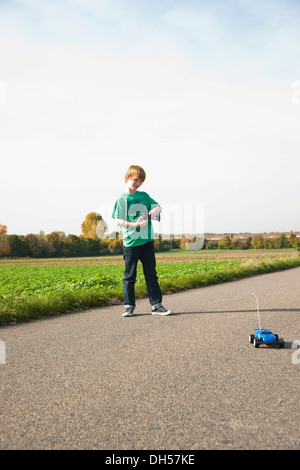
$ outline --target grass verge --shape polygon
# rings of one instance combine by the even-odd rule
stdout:
[[[75,276],[76,268],[81,269],[77,273],[77,284],[69,279],[57,287],[57,271],[61,268],[57,267],[53,279],[53,284],[43,289],[43,280],[40,279],[41,273],[51,274],[51,270],[41,267],[35,269],[42,269],[46,271],[37,271],[39,283],[36,289],[18,289],[14,288],[14,292],[8,295],[0,291],[0,324],[5,324],[36,319],[91,307],[118,304],[123,302],[122,266],[106,266],[103,271],[103,275],[99,276],[98,268],[90,268],[86,267],[73,267],[72,275]],[[217,284],[261,274],[273,272],[300,266],[300,256],[297,252],[287,256],[260,260],[254,259],[249,259],[245,261],[205,262],[166,264],[157,264],[157,270],[160,284],[163,294],[172,293],[192,288]],[[135,289],[137,299],[147,297],[147,291],[141,265],[139,265]],[[24,285],[30,284],[30,274],[34,268],[24,268]],[[7,290],[9,287],[9,279],[7,279]],[[106,282],[99,282],[105,277]]]

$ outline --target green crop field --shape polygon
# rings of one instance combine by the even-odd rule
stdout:
[[[89,258],[0,260],[0,324],[20,321],[92,307],[122,303],[123,299],[123,273],[124,269],[122,256]],[[185,289],[220,283],[253,275],[300,266],[300,254],[293,250],[281,250],[217,251],[185,252],[179,250],[174,252],[157,254],[157,271],[160,285],[164,294],[174,292]],[[146,297],[147,292],[141,265],[139,263],[136,284],[136,298]]]

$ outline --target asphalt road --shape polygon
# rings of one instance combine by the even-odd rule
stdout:
[[[292,343],[300,338],[300,267],[286,271],[263,275],[225,284],[192,290],[164,297],[164,304],[176,313],[168,317],[151,316],[148,299],[138,301],[135,318],[122,318],[120,306],[94,309],[0,328],[0,339],[6,348],[6,364],[0,364],[0,449],[144,449],[148,450],[167,449],[300,449],[299,397],[300,393],[300,350],[292,349]],[[262,327],[270,328],[287,342],[284,349],[262,347],[256,350],[248,341],[248,337],[258,326],[255,299],[251,292],[256,293],[259,300]]]

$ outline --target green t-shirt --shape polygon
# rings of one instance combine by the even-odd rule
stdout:
[[[137,191],[133,194],[123,193],[120,198],[118,198],[113,209],[112,218],[116,218],[123,219],[130,222],[135,222],[143,215],[143,219],[147,219],[149,211],[158,206],[159,204],[150,197],[146,192]],[[144,227],[135,228],[133,227],[122,227],[123,233],[123,244],[128,247],[139,246],[144,244],[150,241],[154,241],[154,237],[151,219],[148,219],[148,224]]]

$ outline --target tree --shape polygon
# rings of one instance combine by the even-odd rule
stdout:
[[[11,248],[7,240],[7,227],[4,225],[0,224],[0,256],[8,256],[11,252]]]
[[[27,234],[25,237],[25,239],[29,249],[29,256],[31,257],[38,258],[42,256],[43,248],[40,242],[38,235],[34,234]]]
[[[297,243],[297,238],[296,234],[291,231],[290,236],[289,234],[288,241],[289,247],[293,248],[296,247]]]
[[[218,247],[221,249],[231,249],[231,241],[230,236],[226,235],[227,236],[222,237],[218,244]]]
[[[273,248],[278,249],[280,249],[288,247],[288,240],[286,236],[284,235],[279,235],[273,239]]]
[[[249,237],[246,239],[241,239],[240,242],[240,249],[245,250],[247,250],[251,248],[251,243],[252,239],[253,238]]]
[[[94,240],[90,238],[84,238],[81,234],[79,237],[81,249],[81,255],[84,256],[99,256],[100,254],[100,241],[98,240]]]
[[[119,239],[108,239],[107,241],[107,245],[110,253],[113,254],[122,254],[123,252],[123,241]]]
[[[29,257],[31,256],[29,243],[27,237],[28,236],[20,235],[19,237],[22,243],[22,257]]]
[[[81,248],[80,239],[77,235],[69,234],[64,240],[62,251],[61,250],[62,255],[68,257],[68,256],[73,257],[80,256],[81,254]]]
[[[264,237],[263,239],[262,235],[259,234],[254,236],[251,243],[254,249],[260,249],[264,248]]]
[[[3,236],[7,234],[7,226],[6,226],[2,224],[0,224],[0,236]]]
[[[271,238],[268,237],[264,239],[264,248],[268,249],[272,249],[273,247],[273,243]]]
[[[101,215],[94,212],[92,212],[87,214],[84,221],[81,225],[82,233],[84,238],[90,238],[96,240],[102,239],[104,234],[107,230],[108,229],[107,225],[103,219]]]
[[[205,240],[205,244],[204,248],[210,250],[214,249],[218,249],[218,241],[216,240]]]
[[[45,236],[45,241],[47,245],[48,249],[48,256],[59,256],[63,245],[63,241],[65,237],[65,236],[64,232],[56,231],[55,231]]]
[[[24,248],[22,240],[18,235],[12,234],[14,235],[7,235],[6,238],[10,246],[11,250],[10,256],[15,257],[20,257],[27,256],[28,253],[24,251]]]
[[[231,249],[235,250],[240,249],[241,249],[241,239],[237,238],[235,238],[231,240]]]
[[[184,234],[183,234],[181,239],[180,246],[181,249],[184,250],[186,249],[186,244],[188,241],[188,240]]]

